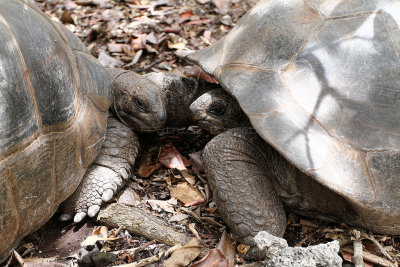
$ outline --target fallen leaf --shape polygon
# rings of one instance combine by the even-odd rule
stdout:
[[[216,248],[220,251],[221,251],[224,256],[226,260],[227,264],[228,267],[234,267],[235,265],[236,256],[236,252],[234,244],[234,242],[225,231],[224,231],[218,244]]]
[[[229,4],[229,0],[213,0],[213,2],[218,9],[221,14],[226,14],[228,12]]]
[[[145,200],[152,208],[152,209],[156,211],[160,211],[163,210],[171,213],[175,213],[175,211],[174,207],[177,203],[176,199],[172,198],[171,199],[166,201],[160,200]]]
[[[170,222],[178,222],[186,219],[190,217],[189,215],[181,213],[178,213],[172,216],[167,220]]]
[[[93,235],[95,236],[108,237],[108,228],[105,226],[95,226],[93,230],[92,236]]]
[[[184,68],[184,72],[186,76],[195,78],[201,80],[203,80],[210,83],[214,83],[218,84],[218,82],[212,77],[203,71],[199,66],[195,65],[193,66]]]
[[[244,255],[246,255],[249,250],[250,250],[250,246],[243,244],[239,244],[237,247],[237,251]]]
[[[203,38],[207,40],[210,40],[212,33],[210,30],[205,30],[203,33]]]
[[[180,183],[174,186],[169,186],[170,193],[171,197],[173,197],[183,202],[186,207],[202,203],[205,201],[202,194],[200,193],[198,189],[185,182],[184,183]]]
[[[188,170],[182,170],[181,173],[182,175],[189,184],[194,185],[196,182],[195,176],[192,175],[188,173]]]
[[[157,38],[154,33],[155,32],[151,32],[151,33],[147,35],[146,40],[148,42],[152,44],[157,44],[158,42]]]
[[[124,239],[125,238],[120,237],[116,238],[106,238],[98,236],[90,236],[86,238],[81,244],[82,247],[90,246],[91,245],[95,245],[97,241],[120,241]]]
[[[187,18],[193,16],[193,13],[191,11],[187,11],[185,12],[180,14],[179,17],[180,18]]]
[[[200,246],[199,242],[197,238],[193,238],[184,246],[174,251],[170,257],[164,262],[164,266],[167,267],[187,266],[192,261],[200,254]]]
[[[72,17],[71,16],[70,11],[69,13],[68,9],[64,9],[63,14],[62,12],[61,18],[60,20],[64,23],[74,24],[75,26],[75,23]]]
[[[186,46],[184,42],[180,42],[174,43],[168,42],[168,48],[173,49],[184,49]]]
[[[191,160],[195,165],[200,172],[204,171],[203,169],[201,157],[202,151],[200,151],[193,153],[189,154],[189,157]]]
[[[117,11],[112,9],[105,9],[102,13],[102,18],[104,21],[117,20],[117,21],[121,19],[123,17],[123,13],[121,11]]]
[[[220,250],[216,249],[212,249],[201,259],[197,262],[196,262],[190,266],[193,267],[228,267],[228,263],[226,258],[224,256]]]
[[[159,157],[159,162],[168,168],[175,168],[179,170],[183,170],[186,169],[185,163],[184,162],[184,158],[174,146],[171,141],[167,144],[162,146],[161,149]]]
[[[112,53],[117,53],[126,52],[130,50],[131,49],[130,45],[126,44],[110,43],[108,43],[107,46],[108,51]]]
[[[151,174],[162,166],[158,161],[153,161],[153,157],[154,151],[145,151],[140,158],[139,164],[138,173],[141,177],[149,177]]]
[[[123,65],[123,64],[121,61],[110,56],[104,51],[101,50],[99,53],[99,55],[98,59],[101,64],[105,67],[113,68],[115,67],[119,67]]]

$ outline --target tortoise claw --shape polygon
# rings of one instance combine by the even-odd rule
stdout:
[[[97,215],[100,209],[100,206],[98,205],[93,205],[89,207],[88,210],[88,215],[89,217],[93,217]]]
[[[102,198],[103,202],[107,202],[111,200],[114,195],[114,191],[111,189],[106,189],[102,195]]]

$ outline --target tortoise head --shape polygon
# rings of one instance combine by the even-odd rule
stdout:
[[[138,131],[154,131],[161,128],[165,125],[167,118],[166,104],[165,95],[162,88],[147,78],[130,71],[128,72],[121,72],[112,79],[113,95],[113,101],[112,106],[114,112],[121,121],[128,126]]]
[[[211,134],[214,135],[221,133],[230,128],[251,126],[247,117],[242,111],[238,102],[234,98],[221,88],[208,91],[198,98],[191,104],[190,109],[193,119],[201,129],[205,130]]]

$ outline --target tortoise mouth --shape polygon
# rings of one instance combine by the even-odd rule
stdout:
[[[153,119],[155,118],[151,119],[151,123],[149,123],[145,120],[141,118],[135,117],[124,112],[116,112],[118,117],[121,121],[123,123],[129,127],[134,129],[135,131],[142,132],[154,132],[163,127],[165,123],[165,120],[162,121],[158,121],[158,123],[154,122],[157,120]]]

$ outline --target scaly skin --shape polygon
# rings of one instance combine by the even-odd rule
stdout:
[[[283,236],[286,226],[286,218],[283,206],[274,188],[274,180],[270,176],[275,175],[282,176],[291,175],[295,168],[273,168],[283,173],[271,173],[271,165],[278,161],[280,156],[270,148],[266,144],[257,134],[241,129],[231,129],[213,138],[206,146],[202,155],[203,165],[219,211],[236,239],[240,242],[255,247],[254,237],[258,232],[263,230],[277,236]],[[253,249],[247,255],[252,258],[257,258],[257,251]]]
[[[110,200],[123,186],[130,176],[137,156],[139,151],[139,141],[137,136],[134,131],[111,116],[108,119],[107,131],[101,152],[95,161],[88,169],[81,183],[77,189],[62,205],[63,214],[60,219],[63,220],[68,220],[76,213],[73,221],[79,222],[87,215],[92,218],[97,214],[102,204]]]

